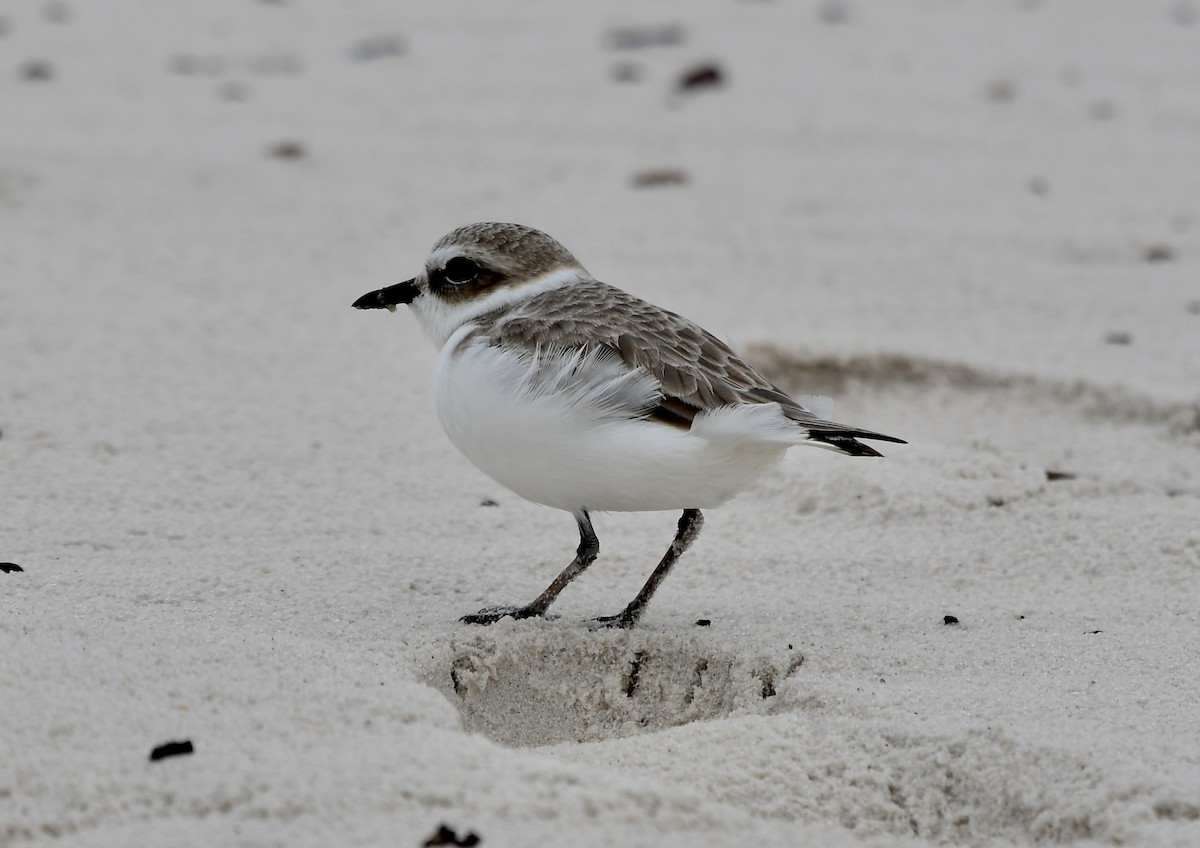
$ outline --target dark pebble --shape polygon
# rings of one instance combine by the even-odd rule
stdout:
[[[1079,67],[1072,65],[1067,65],[1060,68],[1058,72],[1058,77],[1059,81],[1064,87],[1071,88],[1078,88],[1084,83],[1085,77],[1082,71]]]
[[[287,141],[275,143],[270,149],[270,155],[275,158],[287,160],[293,160],[302,158],[307,155],[305,148],[300,142]]]
[[[66,3],[53,0],[44,5],[43,10],[43,14],[46,20],[50,22],[59,24],[66,23],[70,17],[70,11]]]
[[[1052,470],[1048,469],[1045,472],[1046,479],[1050,482],[1076,479],[1076,474],[1069,472]]]
[[[1087,631],[1086,634],[1089,635],[1093,635],[1100,634],[1104,631],[1100,630],[1094,630],[1090,631]]]
[[[687,91],[720,86],[724,83],[725,79],[724,73],[719,66],[710,63],[699,65],[687,72],[680,78],[679,87],[682,91]]]
[[[1113,331],[1105,334],[1104,339],[1104,343],[1115,345],[1128,345],[1132,343],[1133,339],[1130,333],[1122,331]]]
[[[157,761],[168,757],[191,754],[195,751],[191,740],[169,742],[154,748],[150,755],[150,761]]]
[[[0,573],[8,573],[23,572],[24,570],[22,567],[14,563],[9,562],[0,563]]]
[[[485,499],[481,500],[479,505],[482,507],[498,507],[499,503],[495,500],[490,498]]]
[[[1143,253],[1143,257],[1146,262],[1152,263],[1169,262],[1175,259],[1175,255],[1174,250],[1168,245],[1154,245],[1147,248]]]
[[[701,627],[707,627],[711,625],[711,619],[701,619],[696,620],[695,625]]]
[[[223,75],[228,69],[226,60],[219,56],[202,56],[184,53],[172,56],[169,63],[170,69],[177,74],[187,76],[197,75],[214,77]]]
[[[819,21],[826,24],[843,24],[848,22],[850,17],[850,11],[848,5],[840,0],[825,0],[818,8],[817,12]]]
[[[370,61],[383,58],[389,58],[402,55],[406,50],[405,40],[399,36],[392,35],[390,36],[375,36],[362,39],[351,46],[349,53],[351,59],[357,61]]]
[[[619,62],[612,67],[612,77],[614,81],[624,83],[637,82],[641,79],[642,73],[640,66],[632,62]]]
[[[261,55],[253,59],[250,66],[253,73],[265,76],[279,75],[286,76],[295,76],[303,71],[303,62],[298,55],[283,53]]]
[[[1095,120],[1102,121],[1111,120],[1117,116],[1118,108],[1114,100],[1103,98],[1095,101],[1089,106],[1089,116]]]
[[[242,83],[235,81],[229,81],[221,84],[217,89],[217,95],[219,99],[229,102],[245,102],[249,97],[250,91],[248,86]]]
[[[53,79],[55,75],[53,66],[49,62],[41,60],[31,60],[22,65],[20,72],[20,77],[25,80],[30,81],[49,81]]]
[[[1008,102],[1013,100],[1016,95],[1016,88],[1015,84],[1007,80],[997,80],[988,84],[985,90],[986,97],[995,102]]]
[[[632,177],[632,185],[637,188],[646,188],[685,185],[688,181],[688,176],[686,172],[680,169],[670,168],[662,168],[639,172]]]
[[[177,54],[172,56],[169,62],[169,67],[171,71],[177,74],[187,76],[196,74],[200,72],[201,65],[200,61],[196,56],[189,54]]]
[[[959,624],[959,619],[952,615],[945,615],[943,619],[944,625],[955,625]]]
[[[452,829],[443,823],[435,833],[428,838],[423,844],[426,848],[433,846],[478,846],[482,841],[480,837],[472,831],[461,837]]]
[[[675,46],[683,43],[685,39],[685,30],[681,24],[665,24],[657,26],[632,27],[621,27],[612,29],[607,33],[606,42],[611,49],[638,49],[659,46]]]

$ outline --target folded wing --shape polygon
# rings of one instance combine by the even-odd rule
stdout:
[[[802,439],[855,456],[881,456],[876,450],[858,439],[905,443],[902,439],[821,419],[771,383],[720,340],[689,320],[598,281],[584,281],[573,286],[569,297],[561,290],[548,291],[505,313],[482,317],[480,331],[494,343],[524,347],[532,351],[547,347],[610,352],[631,368],[643,369],[658,381],[661,397],[638,414],[684,429],[692,428],[698,416],[738,405],[777,404],[784,418],[805,434]]]

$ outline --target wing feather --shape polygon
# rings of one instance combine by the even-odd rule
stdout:
[[[688,429],[698,414],[734,405],[777,403],[786,417],[808,432],[808,438],[853,455],[879,455],[874,449],[855,441],[859,438],[904,443],[901,439],[820,419],[765,378],[722,341],[688,320],[596,280],[583,280],[568,289],[555,289],[535,296],[521,304],[479,319],[479,333],[495,344],[532,350],[544,346],[591,351],[601,349],[619,357],[627,366],[646,369],[658,382],[662,396],[657,405],[646,411],[646,416]]]

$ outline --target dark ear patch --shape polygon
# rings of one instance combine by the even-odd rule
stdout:
[[[506,280],[505,276],[480,265],[470,258],[463,256],[455,256],[449,260],[444,268],[434,270],[429,272],[430,289],[447,302],[456,302],[470,299],[487,290],[504,284]]]

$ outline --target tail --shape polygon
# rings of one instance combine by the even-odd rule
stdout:
[[[825,421],[814,421],[803,424],[808,430],[807,441],[817,446],[836,450],[851,456],[859,456],[882,457],[881,453],[872,447],[862,443],[858,439],[876,440],[900,444],[907,444],[906,440],[874,432],[852,428]]]
[[[823,416],[832,414],[832,400],[822,397],[806,397],[804,405],[772,386],[766,389],[757,389],[756,393],[761,401],[773,401],[778,404],[785,419],[802,428],[807,433],[803,443],[838,451],[851,456],[868,456],[879,457],[884,456],[872,447],[861,443],[859,439],[883,441],[906,445],[906,440],[871,431],[852,427],[835,422]]]

